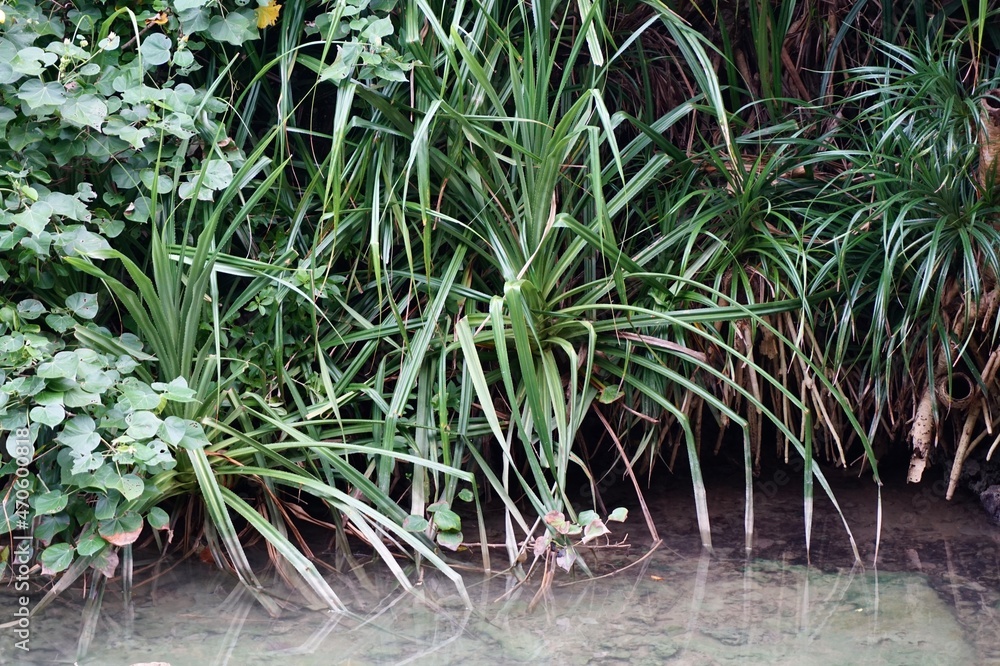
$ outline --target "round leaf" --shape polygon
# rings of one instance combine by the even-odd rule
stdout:
[[[147,520],[151,527],[158,530],[166,529],[169,524],[169,515],[162,509],[158,507],[154,507],[147,513]]]
[[[134,474],[128,474],[121,477],[117,487],[125,498],[130,501],[141,496],[144,490],[144,480]]]

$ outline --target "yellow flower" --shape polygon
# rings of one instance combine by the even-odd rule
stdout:
[[[263,28],[275,25],[279,16],[281,5],[276,3],[275,0],[266,0],[266,3],[261,5],[255,10],[257,14],[257,28]]]

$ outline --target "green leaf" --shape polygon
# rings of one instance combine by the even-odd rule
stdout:
[[[108,51],[116,50],[120,44],[120,36],[113,32],[110,32],[107,36],[98,42],[98,46],[101,50]]]
[[[43,406],[35,406],[30,410],[29,415],[32,422],[40,423],[53,428],[61,423],[65,417],[65,411],[62,405],[58,404],[50,404]]]
[[[628,509],[622,507],[618,507],[612,511],[607,518],[608,521],[623,522],[627,519]]]
[[[23,319],[28,320],[33,320],[39,317],[45,313],[46,309],[42,303],[35,299],[26,299],[19,302],[17,306],[18,315]]]
[[[98,394],[83,390],[82,388],[75,387],[63,393],[63,403],[65,407],[70,409],[84,407],[101,404],[101,400]]]
[[[461,519],[459,515],[449,509],[442,508],[437,510],[433,515],[433,523],[438,530],[443,532],[456,531],[461,530]]]
[[[154,507],[149,510],[146,519],[152,528],[158,530],[166,529],[169,525],[169,515],[162,509],[158,507]]]
[[[599,537],[610,533],[610,531],[605,525],[603,521],[599,518],[596,518],[588,523],[584,529],[583,543],[587,543]]]
[[[175,0],[173,3],[174,10],[178,12],[185,11],[190,9],[203,7],[209,4],[213,0]]]
[[[45,319],[46,324],[57,333],[64,333],[70,329],[76,324],[76,320],[67,315],[59,314],[48,314]]]
[[[195,180],[187,180],[180,183],[177,190],[178,195],[183,199],[187,199],[196,198],[202,201],[213,201],[212,189],[206,186],[204,183],[200,184]]]
[[[76,415],[66,423],[56,440],[69,447],[74,451],[81,454],[89,453],[97,448],[101,440],[100,436],[96,431],[96,424],[91,417],[84,415]]]
[[[204,174],[202,184],[216,191],[223,190],[231,184],[233,179],[233,172],[232,167],[227,161],[219,159],[208,160],[203,166]]]
[[[139,514],[129,511],[121,516],[108,520],[99,522],[98,531],[101,536],[110,543],[117,546],[129,545],[137,540],[142,530],[143,522]]]
[[[144,68],[166,64],[170,59],[170,55],[172,44],[170,38],[161,33],[152,33],[142,40],[139,50],[141,56],[142,56]]]
[[[134,474],[126,474],[119,479],[119,484],[116,486],[128,502],[141,496],[144,490],[145,486],[143,479]]]
[[[39,495],[35,496],[31,503],[35,511],[35,515],[47,515],[56,514],[64,510],[69,500],[69,496],[58,491],[50,491]]]
[[[458,494],[458,499],[464,502],[469,502],[473,501],[474,497],[473,492],[467,488],[462,490]]]
[[[61,83],[53,82],[44,83],[38,79],[29,79],[20,86],[16,96],[26,104],[30,110],[34,111],[47,106],[61,106],[66,100],[64,87]]]
[[[14,72],[31,77],[36,77],[41,76],[44,72],[45,68],[53,65],[59,60],[59,56],[54,53],[44,51],[37,47],[29,46],[17,50],[10,62],[10,66]]]
[[[174,416],[168,416],[159,427],[158,434],[161,439],[171,445],[178,446],[188,433],[188,422],[180,417]]]
[[[361,41],[370,41],[380,46],[383,38],[393,34],[393,26],[389,17],[384,17],[370,22],[360,35]]]
[[[107,545],[106,541],[96,533],[90,532],[78,541],[76,548],[78,554],[85,557],[95,554]]]
[[[359,59],[363,49],[361,44],[354,42],[350,42],[339,47],[337,56],[333,63],[323,69],[320,76],[320,81],[331,81],[339,83],[349,77]]]
[[[48,192],[38,201],[42,201],[50,206],[53,214],[63,216],[81,222],[85,222],[91,220],[91,213],[79,198],[59,192]]]
[[[130,437],[136,440],[146,440],[155,437],[160,429],[164,422],[158,417],[150,411],[141,410],[137,411],[126,417],[129,424],[126,434]]]
[[[119,116],[111,116],[107,121],[103,130],[104,134],[111,136],[116,136],[130,144],[136,150],[141,150],[144,146],[146,140],[154,135],[154,131],[147,127],[138,127],[125,123]]]
[[[590,510],[586,510],[579,513],[577,523],[585,527],[595,520],[599,519],[599,515],[594,511]]]
[[[38,522],[34,529],[33,534],[34,538],[41,543],[46,544],[51,542],[55,536],[61,533],[69,527],[71,521],[69,516],[65,513],[58,513],[53,515],[43,516]]]
[[[52,216],[52,209],[50,205],[44,202],[40,202],[33,205],[26,210],[12,216],[10,218],[16,225],[25,229],[36,236],[42,232],[49,222]]]
[[[119,558],[115,549],[106,547],[97,552],[89,566],[108,578],[113,578],[119,562]]]
[[[111,250],[111,246],[105,238],[88,230],[81,225],[75,225],[57,236],[57,247],[61,248],[62,254],[66,256],[98,256]]]
[[[75,378],[80,360],[78,355],[74,352],[64,352],[57,353],[50,361],[40,363],[36,371],[37,376],[48,379],[61,378]]]
[[[148,385],[132,377],[123,380],[119,386],[124,399],[128,401],[132,409],[137,411],[144,410],[158,410],[161,405],[161,396],[157,393]]]
[[[42,575],[51,575],[65,570],[73,561],[75,551],[73,547],[65,543],[61,543],[50,546],[44,550],[40,556],[40,561],[42,565]]]
[[[624,392],[616,385],[610,385],[604,387],[598,396],[598,401],[603,404],[610,404],[615,402],[624,397]]]
[[[214,40],[231,44],[237,46],[242,46],[248,41],[253,40],[259,37],[255,21],[243,11],[235,11],[223,16],[214,16],[209,25],[209,34]]]
[[[108,521],[114,518],[117,512],[119,501],[117,495],[111,497],[106,495],[99,498],[94,508],[94,515],[97,520],[102,521]],[[116,473],[109,467],[105,467],[106,473],[100,476],[115,476],[111,479],[112,483],[117,479]],[[101,488],[107,488],[107,485],[101,484]]]
[[[185,423],[186,430],[185,435],[177,445],[183,448],[193,450],[197,450],[202,449],[209,444],[209,442],[200,424],[188,420]]]
[[[158,382],[151,383],[151,387],[158,392],[163,393],[168,400],[185,403],[195,401],[196,397],[196,391],[188,387],[186,380],[182,377],[178,377],[168,383]]]
[[[428,521],[423,517],[415,515],[409,515],[402,521],[402,527],[409,532],[423,532],[428,527]]]
[[[135,459],[149,466],[163,466],[164,469],[171,469],[177,464],[169,450],[166,443],[159,439],[154,439],[145,444],[139,443],[133,444],[134,451],[133,455]]]
[[[457,551],[464,540],[464,534],[460,531],[456,531],[452,532],[441,532],[436,536],[437,541],[441,546],[453,551]]]
[[[108,108],[104,101],[92,94],[84,94],[79,96],[69,98],[60,109],[60,114],[65,121],[77,127],[91,127],[99,132],[108,114]]]
[[[81,292],[77,292],[68,297],[65,302],[67,308],[79,317],[86,319],[93,319],[98,312],[98,307],[97,294]]]

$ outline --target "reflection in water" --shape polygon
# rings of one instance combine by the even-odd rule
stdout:
[[[80,604],[62,602],[38,619],[30,662],[3,651],[2,663],[74,663],[101,665],[166,662],[176,666],[210,664],[475,664],[479,663],[582,664],[755,664],[927,664],[982,663],[986,657],[964,634],[952,611],[922,575],[853,569],[829,573],[776,561],[729,560],[712,555],[685,557],[664,547],[638,566],[613,577],[558,586],[532,614],[525,611],[535,591],[525,586],[513,590],[510,577],[494,577],[470,586],[477,607],[472,611],[453,606],[442,595],[454,593],[447,580],[428,577],[415,595],[393,591],[394,579],[369,573],[383,600],[365,614],[292,613],[277,621],[266,616],[248,594],[221,575],[194,564],[181,564],[153,584],[134,591],[134,617],[113,600],[110,587],[97,623],[80,631]],[[952,585],[966,584],[952,571]]]
[[[920,488],[900,488],[884,495],[885,525],[878,570],[837,566],[853,561],[838,515],[819,506],[813,531],[813,567],[805,567],[800,499],[760,494],[756,500],[755,560],[744,558],[742,491],[737,485],[732,493],[709,490],[715,553],[696,551],[697,529],[686,488],[650,501],[669,540],[649,557],[613,576],[590,581],[560,573],[550,594],[530,613],[528,607],[537,590],[508,576],[466,578],[474,609],[464,608],[449,580],[428,571],[414,593],[401,593],[393,577],[371,565],[362,576],[342,575],[331,581],[353,613],[337,614],[291,611],[276,621],[227,576],[197,562],[159,563],[137,571],[131,607],[123,602],[120,583],[67,594],[32,621],[32,652],[17,652],[5,630],[0,631],[0,665],[69,664],[112,666],[165,661],[173,666],[204,665],[462,664],[769,664],[1000,664],[1000,530],[989,524],[975,502],[939,502]],[[873,494],[869,485],[857,483],[858,491],[837,490],[865,558],[873,556]],[[610,571],[636,559],[611,548],[590,561],[595,572]],[[15,605],[11,588],[0,588],[0,610]],[[625,525],[640,537],[640,527]]]

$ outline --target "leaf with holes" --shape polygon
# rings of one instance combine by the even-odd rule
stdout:
[[[126,474],[120,478],[115,487],[122,493],[126,500],[131,501],[141,496],[144,490],[145,486],[144,482],[141,478],[134,474]]]
[[[65,302],[67,308],[78,316],[84,319],[93,319],[96,315],[98,311],[97,293],[77,292],[68,297]]]

